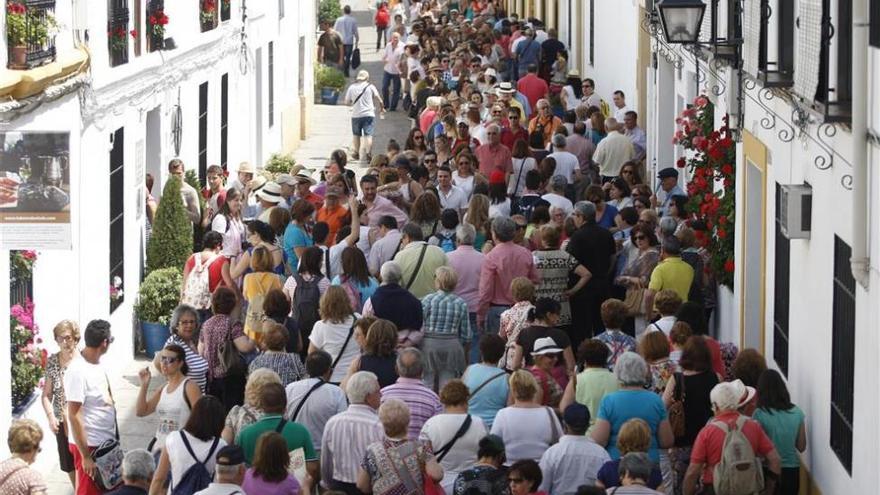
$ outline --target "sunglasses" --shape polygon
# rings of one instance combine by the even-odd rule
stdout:
[[[519,120],[520,118],[519,116],[513,115],[508,116],[509,120]]]
[[[437,159],[425,159],[424,162],[427,163],[437,163]]]
[[[633,239],[637,241],[642,240],[646,240],[647,238],[645,236],[641,235],[637,236],[634,236]]]
[[[424,138],[424,137],[420,135],[415,135],[417,136],[413,136],[413,139],[420,140]]]
[[[172,364],[178,361],[178,357],[172,356],[161,356],[159,361],[163,364]]]

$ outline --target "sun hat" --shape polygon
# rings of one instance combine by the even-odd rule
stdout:
[[[274,181],[280,185],[287,185],[294,186],[298,183],[294,175],[284,173],[277,175]]]
[[[498,92],[504,94],[508,94],[515,93],[516,91],[511,82],[502,82],[497,85]]]
[[[248,173],[256,173],[255,169],[251,163],[246,161],[244,161],[240,163],[237,171],[241,173],[241,172]]]
[[[248,182],[247,186],[251,193],[253,194],[260,190],[260,189],[264,187],[268,180],[262,175],[256,175],[252,180]]]
[[[556,354],[562,352],[562,350],[551,337],[545,337],[544,338],[540,338],[535,341],[531,355],[534,356],[549,354]]]
[[[278,183],[271,181],[266,183],[256,194],[258,199],[274,203],[280,203],[282,199],[280,194],[282,189]]]
[[[307,182],[311,185],[315,185],[316,181],[311,177],[303,173],[299,173],[293,176],[297,183],[299,183]]]

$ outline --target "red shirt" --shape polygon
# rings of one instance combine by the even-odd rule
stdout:
[[[726,374],[726,371],[722,357],[719,342],[712,338],[707,336],[705,338],[706,343],[711,355],[713,372],[714,371],[723,378]]]
[[[230,261],[225,256],[219,255],[211,264],[208,269],[209,271],[209,291],[213,293],[217,287],[223,283],[222,274],[222,267]],[[187,270],[191,271],[194,267],[195,263],[195,256],[201,256],[203,253],[195,253],[189,258],[185,264],[185,271]]]
[[[518,91],[527,97],[533,114],[537,114],[537,102],[538,100],[547,96],[549,89],[547,82],[546,82],[535,74],[527,74],[527,75],[518,80],[517,87]]]
[[[700,431],[696,438],[691,455],[691,463],[699,463],[704,464],[703,474],[701,479],[704,484],[713,484],[713,468],[721,461],[725,432],[717,426],[713,425],[711,421],[721,421],[726,423],[730,426],[734,424],[739,416],[739,412],[731,411],[719,415],[714,418],[704,427]],[[747,419],[743,426],[743,433],[750,443],[757,456],[764,457],[775,448],[772,442],[766,434],[759,423],[751,419]]]
[[[495,145],[485,144],[477,147],[474,153],[479,162],[479,172],[487,178],[496,167],[501,169],[507,174],[512,173],[512,156],[509,148],[501,144]]]
[[[484,318],[489,309],[490,305],[506,305],[510,306],[514,303],[509,290],[511,282],[516,277],[526,277],[536,284],[541,281],[541,277],[534,265],[534,259],[531,252],[525,248],[509,242],[503,242],[494,247],[484,258],[480,277],[479,294],[478,321]]]
[[[513,131],[510,127],[505,127],[501,133],[501,143],[508,148],[512,150],[516,141],[521,139],[528,143],[529,139],[529,134],[527,129],[523,126],[519,126],[517,131]]]

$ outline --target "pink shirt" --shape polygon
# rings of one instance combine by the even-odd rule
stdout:
[[[460,245],[453,251],[447,254],[447,259],[449,266],[453,268],[458,275],[458,282],[454,293],[466,301],[468,308],[468,312],[473,313],[477,312],[479,304],[479,287],[481,270],[485,257],[481,252],[477,251],[471,245]]]
[[[514,301],[510,295],[510,284],[515,277],[526,277],[536,284],[540,283],[540,276],[534,265],[533,256],[529,250],[510,242],[505,242],[497,245],[486,255],[481,269],[480,280],[478,318],[482,319],[488,311],[490,305],[513,305]]]
[[[506,174],[512,173],[513,169],[512,162],[512,156],[510,150],[502,144],[485,144],[477,147],[475,151],[475,155],[479,162],[479,172],[488,178],[491,173],[496,167],[500,167]]]
[[[437,112],[434,110],[427,109],[423,111],[419,119],[419,127],[423,134],[427,134]]]
[[[393,204],[392,201],[384,197],[377,195],[374,200],[371,206],[367,208],[366,212],[369,219],[369,227],[376,227],[380,218],[385,215],[396,217],[398,224],[401,228],[407,223],[408,219],[407,215]]]

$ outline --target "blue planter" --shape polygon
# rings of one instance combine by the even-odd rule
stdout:
[[[339,95],[339,90],[332,88],[324,87],[326,88],[321,88],[321,103],[327,105],[336,105]]]
[[[168,326],[160,323],[145,322],[141,321],[141,326],[145,350],[147,356],[152,359],[157,351],[163,349],[166,342],[170,335],[170,331]]]

